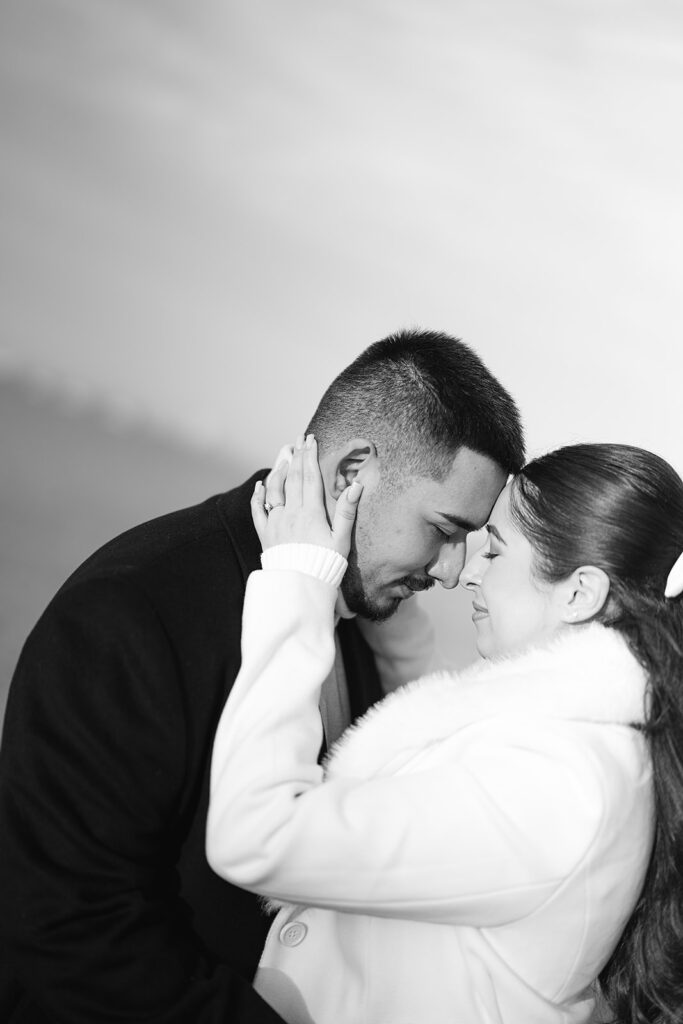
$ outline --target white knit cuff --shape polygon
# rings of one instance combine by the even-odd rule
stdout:
[[[347,559],[337,552],[322,546],[305,543],[287,543],[268,548],[261,555],[261,562],[264,570],[285,570],[303,572],[335,587],[339,587],[347,567]]]

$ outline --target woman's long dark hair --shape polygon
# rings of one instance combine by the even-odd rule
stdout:
[[[604,570],[611,580],[608,599],[597,620],[621,632],[647,673],[646,726],[652,760],[656,815],[653,851],[641,896],[617,947],[600,976],[601,988],[618,1024],[680,1024],[683,1019],[683,597],[664,598],[667,575],[683,549],[683,481],[666,461],[646,451],[625,445],[583,444],[559,449],[528,464],[512,483],[510,509],[514,521],[536,550],[535,571],[538,578],[554,582],[565,579],[580,565],[594,565]]]

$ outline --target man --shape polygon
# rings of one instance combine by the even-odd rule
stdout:
[[[272,1024],[279,1019],[250,987],[269,922],[257,899],[219,879],[207,865],[204,848],[211,748],[216,724],[240,664],[241,609],[246,578],[259,564],[259,547],[250,517],[250,499],[260,472],[239,488],[128,531],[88,559],[58,592],[26,643],[9,694],[0,764],[0,1015],[12,1024],[148,1022],[155,1024]],[[505,479],[523,460],[522,434],[514,402],[471,351],[460,342],[441,334],[404,332],[369,347],[328,389],[308,428],[319,438],[328,509],[357,475],[365,486],[337,630],[340,656],[324,691],[321,709],[327,743],[381,695],[376,664],[353,615],[381,621],[390,618],[413,592],[438,582],[454,587],[463,563],[466,532],[482,526]]]

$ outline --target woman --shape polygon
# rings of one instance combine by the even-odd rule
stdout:
[[[254,520],[264,544],[264,571],[250,577],[243,626],[243,666],[219,726],[214,748],[207,851],[214,870],[279,906],[254,984],[289,1024],[537,1024],[587,1022],[593,1010],[593,983],[598,975],[619,1022],[679,1022],[683,1005],[681,895],[683,860],[683,700],[683,482],[663,460],[636,448],[579,444],[531,462],[503,491],[491,514],[487,548],[468,563],[462,580],[472,595],[479,651],[487,661],[462,673],[427,677],[391,695],[342,738],[323,771],[315,762],[321,739],[317,700],[332,659],[333,606],[361,487],[350,488],[329,530],[322,507],[314,441],[298,446],[285,485],[269,488],[270,516],[265,515],[263,488],[254,495]]]

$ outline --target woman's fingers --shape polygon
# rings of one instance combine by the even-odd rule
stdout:
[[[309,434],[305,440],[302,456],[303,477],[302,482],[302,503],[313,512],[320,510],[325,519],[324,492],[322,475],[318,459],[318,446],[314,435]]]
[[[287,471],[284,492],[284,499],[292,512],[301,506],[302,500],[303,472],[304,436],[299,435],[296,440],[292,454],[292,458]]]
[[[267,485],[265,491],[265,499],[266,511],[285,505],[285,482],[288,476],[289,467],[286,461],[283,461],[272,471],[267,480]]]
[[[293,455],[293,445],[283,445],[280,449],[275,459],[270,462],[271,467],[279,467],[283,462],[290,463]],[[271,473],[275,470],[272,470],[265,479],[266,489]]]
[[[349,554],[351,544],[353,528],[355,521],[359,502],[363,489],[363,484],[356,479],[342,493],[336,503],[332,526],[332,535],[334,543],[334,549],[345,557]]]
[[[310,434],[305,437],[300,434],[294,446],[285,485],[285,497],[287,505],[292,511],[299,508],[312,517],[320,516],[325,517],[322,478],[318,461],[318,448],[314,435]]]
[[[356,481],[343,491],[336,503],[333,524],[330,528],[325,505],[325,494],[322,476],[318,460],[318,445],[312,434],[305,438],[301,435],[297,439],[291,455],[291,462],[282,461],[268,477],[264,486],[257,483],[252,499],[252,518],[263,548],[285,543],[311,543],[334,549],[346,557],[349,552],[358,503],[363,485]]]
[[[252,518],[259,540],[263,546],[265,538],[265,534],[267,526],[268,518],[265,508],[265,487],[262,481],[257,481],[254,490],[251,501],[251,510]]]

